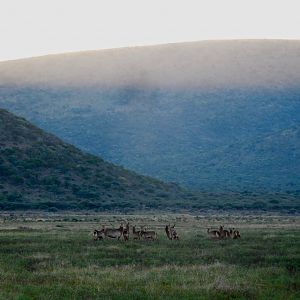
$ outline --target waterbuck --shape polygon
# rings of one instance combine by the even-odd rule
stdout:
[[[168,239],[173,240],[179,240],[179,237],[175,229],[175,224],[172,226],[169,225],[171,224],[167,225],[166,225],[165,229]]]
[[[93,237],[94,241],[101,240],[103,240],[105,236],[104,233],[103,229],[101,230],[97,230],[95,229],[93,233]]]
[[[208,228],[207,230],[207,234],[212,238],[220,238],[220,232],[217,230],[212,230]]]
[[[120,227],[116,229],[114,228],[105,228],[104,224],[102,229],[105,237],[112,238],[117,238],[119,241],[120,239],[123,234],[124,229],[122,225],[120,225]]]
[[[130,231],[129,223],[127,223],[127,224],[123,231],[123,236],[125,241],[128,241],[129,239],[129,233],[130,235],[129,229]]]
[[[230,236],[232,239],[236,239],[241,237],[239,231],[234,229],[233,227],[229,232],[230,232]]]
[[[153,241],[157,239],[157,233],[153,230],[146,230],[143,228],[142,227],[141,233],[141,237],[142,237],[146,240],[151,240]]]
[[[240,234],[238,230],[234,230],[233,235],[233,239],[236,239],[241,238]]]
[[[137,231],[135,226],[132,227],[132,231],[133,239],[136,240],[140,240],[141,234],[141,230],[139,230]]]
[[[165,227],[165,231],[168,239],[171,240],[172,240],[172,238],[169,227],[170,227],[170,225],[166,225]]]
[[[229,238],[230,236],[230,231],[224,229],[224,225],[222,226],[220,226],[219,230],[220,234],[220,238]]]

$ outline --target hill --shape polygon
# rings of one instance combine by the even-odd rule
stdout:
[[[154,179],[135,174],[92,155],[85,153],[32,125],[24,119],[15,116],[0,108],[0,209],[89,209],[112,210],[129,210],[151,208],[162,208],[167,209],[173,205],[178,207],[177,202],[182,201],[181,206],[188,205],[193,198],[193,194],[186,191],[173,184],[166,184]]]
[[[214,193],[233,192],[297,193],[300,189],[299,177],[300,165],[299,149],[300,141],[297,132],[300,122],[300,41],[250,40],[246,41],[211,41],[94,51],[57,55],[0,63],[0,106],[27,118],[35,124],[84,150],[100,156],[107,160],[145,175],[171,182],[175,182],[191,188]],[[294,135],[283,135],[291,130],[296,130]]]
[[[0,209],[7,210],[73,210],[117,211],[128,212],[153,209],[168,211],[177,211],[183,208],[194,212],[201,209],[236,210],[271,210],[291,212],[299,210],[300,206],[299,200],[300,190],[290,194],[273,193],[257,193],[246,191],[240,193],[234,192],[222,192],[214,193],[203,191],[189,191],[181,188],[175,184],[167,184],[155,179],[140,175],[105,161],[100,158],[84,152],[29,123],[24,119],[14,115],[0,108]],[[292,128],[290,132],[282,133],[283,136],[300,134]]]

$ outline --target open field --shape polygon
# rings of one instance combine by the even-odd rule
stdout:
[[[300,299],[300,216],[282,215],[232,215],[207,214],[195,216],[182,214],[122,215],[69,214],[17,213],[12,214],[1,212],[0,217],[0,299]],[[131,225],[145,225],[158,231],[159,237],[158,241],[123,241],[109,240],[93,242],[92,231],[104,224],[118,226],[128,220]],[[206,227],[220,226],[239,228],[242,238],[238,240],[211,240],[206,236]],[[165,235],[164,225],[170,222],[175,223],[180,237],[180,241],[168,241]]]

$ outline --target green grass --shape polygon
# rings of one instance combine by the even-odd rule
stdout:
[[[300,299],[300,244],[299,217],[257,216],[206,216],[198,218],[186,215],[132,216],[94,216],[90,215],[72,216],[48,215],[38,221],[39,217],[34,217],[2,215],[2,222],[0,226],[0,299]],[[138,225],[147,224],[159,232],[159,240],[154,242],[138,241],[92,241],[91,231],[104,223],[116,225],[125,220]],[[239,240],[229,240],[215,241],[208,238],[205,233],[207,227],[222,224],[238,227],[243,237]],[[163,231],[163,225],[169,220],[176,222],[181,239],[177,242],[167,240]]]

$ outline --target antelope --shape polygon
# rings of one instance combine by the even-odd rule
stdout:
[[[134,225],[132,229],[133,239],[136,240],[140,240],[141,234],[141,230],[137,231],[135,226]]]
[[[112,238],[117,238],[119,241],[120,239],[123,234],[124,229],[122,225],[120,225],[120,227],[116,229],[112,228],[105,228],[104,224],[102,229],[105,237]]]
[[[236,230],[233,228],[231,229],[230,230],[230,236],[233,240],[234,239],[240,238],[240,234],[238,230]]]
[[[220,238],[220,232],[217,230],[210,230],[208,227],[207,232],[207,234],[212,238]]]
[[[224,225],[222,226],[220,226],[219,230],[220,234],[220,238],[229,238],[230,236],[230,231],[224,229]]]
[[[172,240],[172,235],[171,235],[169,227],[171,225],[166,225],[165,227],[165,231],[168,239],[171,240]]]
[[[238,230],[234,230],[234,234],[233,239],[236,239],[241,237],[239,231]]]
[[[129,224],[128,222],[126,226],[123,230],[123,236],[125,241],[128,241],[129,239],[129,231],[130,227],[129,229]]]
[[[172,226],[169,225],[171,224],[167,225],[166,225],[165,229],[167,236],[170,240],[179,240],[179,237],[175,229],[175,224]]]
[[[145,238],[143,239],[151,240],[153,241],[157,239],[157,233],[153,230],[148,230],[148,231],[143,228],[142,227],[141,233],[141,237]]]
[[[101,240],[105,239],[104,238],[104,233],[103,229],[101,230],[97,230],[95,229],[93,233],[93,237],[94,241]]]

